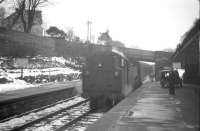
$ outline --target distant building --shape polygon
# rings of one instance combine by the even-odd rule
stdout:
[[[31,34],[34,34],[39,36],[43,36],[44,32],[44,29],[42,27],[42,12],[38,10],[35,11],[34,22],[32,23],[34,23],[31,30]],[[16,18],[17,14],[15,11],[14,13],[13,13],[4,19],[2,21],[2,25],[0,25],[6,28],[9,28],[12,24],[14,19]],[[24,32],[23,24],[21,20],[21,18],[19,18],[16,22],[11,29],[13,30],[20,31]],[[25,11],[25,15],[26,17],[28,12],[26,11]],[[28,18],[27,16],[26,18]]]

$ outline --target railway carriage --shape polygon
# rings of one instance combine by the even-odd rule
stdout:
[[[129,64],[128,60],[122,53],[115,51],[101,51],[103,52],[98,52],[94,54],[87,58],[86,65],[83,70],[83,96],[91,98],[91,107],[93,108],[97,108],[102,106],[103,105],[113,106],[113,105],[118,103],[119,101],[125,97],[141,83],[140,80],[138,64],[133,65]]]

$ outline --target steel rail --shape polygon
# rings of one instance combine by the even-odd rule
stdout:
[[[56,131],[65,131],[67,127],[68,127],[80,120],[86,116],[93,111],[91,110],[88,111],[74,119],[67,123],[55,130]]]
[[[32,125],[33,125],[40,122],[41,121],[49,118],[62,112],[66,110],[68,110],[84,103],[88,102],[89,100],[90,99],[85,99],[87,100],[84,100],[73,105],[62,109],[55,112],[49,114],[45,116],[35,120],[28,122],[21,126],[17,127],[14,128],[9,131],[20,131],[25,129],[31,126]]]

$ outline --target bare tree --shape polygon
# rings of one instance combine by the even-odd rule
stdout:
[[[15,0],[16,15],[10,27],[11,29],[14,26],[18,19],[21,19],[23,25],[24,31],[24,32],[29,33],[31,32],[32,27],[34,24],[35,13],[37,8],[43,5],[47,2],[49,1],[47,0]]]
[[[0,4],[4,2],[6,0],[0,0]]]

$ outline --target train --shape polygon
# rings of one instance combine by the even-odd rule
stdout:
[[[82,80],[82,84],[83,96],[89,98],[90,98],[90,104],[91,108],[100,108],[103,106],[112,106],[116,104],[123,99],[128,95],[134,90],[141,85],[140,68],[139,63],[135,62],[134,64],[130,63],[126,56],[122,53],[118,51],[112,50],[108,50],[110,51],[102,51],[96,52],[91,55],[87,58],[85,66],[83,67]]]

